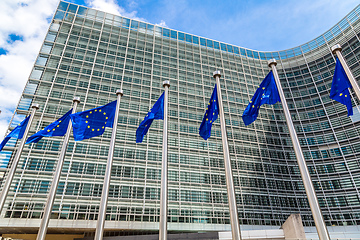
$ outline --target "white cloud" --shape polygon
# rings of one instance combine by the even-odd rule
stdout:
[[[155,25],[157,25],[163,27],[167,27],[168,29],[168,27],[163,19],[162,21],[161,19],[161,22]]]
[[[137,17],[137,11],[128,12],[123,8],[118,5],[115,0],[87,0],[86,2],[89,7],[102,11],[109,13],[115,14],[116,15],[120,15],[124,17],[135,19],[142,21],[146,21],[145,19]],[[132,3],[133,6],[135,6],[135,3]]]

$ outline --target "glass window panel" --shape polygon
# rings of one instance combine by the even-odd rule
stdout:
[[[220,46],[219,42],[213,42],[214,44],[214,48],[220,50]]]
[[[137,30],[138,28],[139,23],[137,21],[133,20],[131,22],[131,29]]]
[[[77,7],[77,5],[70,4],[69,8],[68,9],[69,12],[76,13]]]
[[[213,48],[213,41],[209,40],[207,40],[207,47]]]
[[[260,59],[265,60],[266,60],[265,54],[262,52],[258,53],[260,54]]]
[[[163,36],[168,37],[170,37],[170,30],[168,29],[163,28]]]
[[[246,56],[246,53],[245,49],[241,48],[240,47],[240,52],[242,56]]]
[[[202,46],[206,46],[206,40],[204,38],[200,38],[200,45]]]
[[[176,39],[177,39],[177,32],[172,30],[171,31],[171,38]]]
[[[79,5],[78,14],[79,15],[86,15],[87,8],[80,6]]]
[[[253,52],[250,50],[246,50],[246,53],[248,57],[253,58]]]
[[[58,9],[65,11],[66,11],[69,4],[65,2],[60,2]]]
[[[239,54],[239,48],[238,47],[234,47],[234,52],[235,54]]]
[[[52,47],[52,45],[48,44],[44,44],[42,47],[41,52],[44,53],[48,53],[48,55],[51,51]]]
[[[331,31],[327,31],[324,35],[326,40],[329,41],[333,39],[333,35],[332,35]]]
[[[178,39],[182,41],[186,40],[185,39],[185,37],[184,33],[180,32],[178,32]]]
[[[40,79],[43,72],[43,70],[35,69],[34,69],[31,74],[30,77],[30,78],[39,80]]]
[[[56,33],[53,33],[52,32],[48,33],[48,34],[45,39],[45,40],[50,42],[54,42],[56,37]]]
[[[185,34],[186,43],[187,42],[192,43],[192,40],[191,35],[187,34]]]
[[[220,43],[221,49],[221,50],[226,51],[228,51],[226,49],[226,45],[224,43]]]
[[[61,11],[57,11],[54,17],[54,19],[61,20],[64,18],[65,12]]]
[[[193,43],[195,44],[199,44],[199,38],[195,36],[191,37],[193,38]]]
[[[45,66],[48,59],[49,58],[39,56],[35,64],[38,65]]]
[[[123,17],[122,26],[122,27],[127,28],[129,28],[130,23],[130,19],[124,18]]]

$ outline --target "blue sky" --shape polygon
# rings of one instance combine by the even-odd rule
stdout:
[[[122,0],[68,0],[71,2],[108,12],[168,27],[174,29],[247,48],[264,51],[282,50],[294,47],[309,41],[315,38],[329,29],[360,3],[358,0],[304,0],[300,1],[290,0],[224,0],[220,1],[210,0]],[[22,91],[26,83],[48,28],[54,11],[58,4],[58,0],[0,0],[0,111],[0,137],[4,135],[14,110],[19,100]]]

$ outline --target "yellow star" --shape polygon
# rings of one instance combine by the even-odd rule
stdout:
[[[88,118],[88,115],[86,115],[86,118]]]
[[[47,132],[50,132],[50,130],[47,130]]]
[[[94,131],[94,129],[91,130]]]
[[[208,118],[206,118],[206,121],[208,121]]]
[[[85,123],[88,123],[88,121],[85,121]]]
[[[59,125],[56,126],[59,127]]]
[[[95,109],[95,112],[97,112],[97,109]]]
[[[102,113],[105,115],[106,115],[106,112]]]
[[[60,119],[59,123],[63,122],[61,121]]]
[[[212,114],[215,115],[215,113]]]
[[[254,104],[252,107],[255,108]]]
[[[101,109],[99,109],[99,112],[101,112]]]
[[[55,129],[52,130],[55,131]]]
[[[108,119],[108,117],[105,118]]]
[[[251,103],[252,103],[251,99],[250,102]]]
[[[90,111],[90,114],[92,114],[92,111]]]
[[[264,90],[265,90],[265,87],[261,88]]]
[[[347,97],[347,95],[344,96]]]
[[[212,120],[210,120],[210,123],[212,123]]]
[[[339,96],[342,96],[344,94],[342,93],[341,92]]]
[[[107,122],[104,123],[107,124]]]
[[[88,127],[89,128],[90,128],[89,124]]]
[[[210,102],[207,104],[210,105]]]
[[[97,129],[97,131],[100,131],[100,129]]]
[[[104,129],[104,126],[101,128]]]
[[[216,100],[212,100],[215,102],[216,102]]]

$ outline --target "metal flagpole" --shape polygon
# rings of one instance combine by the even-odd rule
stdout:
[[[121,97],[123,96],[123,90],[119,88],[116,92],[117,97],[117,101],[114,119],[112,133],[111,138],[108,155],[106,170],[104,180],[99,210],[98,220],[97,223],[95,235],[95,240],[99,240],[103,239],[103,235],[106,215],[108,196],[109,196],[109,192],[111,176],[112,167],[116,136],[118,120],[120,104]]]
[[[27,138],[28,133],[30,129],[31,124],[35,115],[36,110],[39,109],[39,104],[32,104],[32,110],[31,115],[22,138],[14,159],[9,172],[2,191],[0,197],[0,214],[2,210],[12,182],[21,154],[25,143]]]
[[[164,99],[164,109],[163,132],[163,142],[162,157],[161,180],[160,206],[160,211],[159,232],[159,240],[167,240],[167,211],[168,185],[167,187],[168,181],[168,125],[168,97],[169,93],[170,81],[165,80],[167,81],[163,81],[163,87],[165,88]]]
[[[337,55],[337,56],[340,61],[341,65],[342,65],[349,80],[359,101],[360,101],[360,90],[359,86],[356,81],[344,58],[341,53],[342,49],[340,45],[341,44],[335,44],[331,49],[332,52]]]
[[[68,124],[68,127],[65,135],[60,154],[53,178],[53,179],[45,205],[43,217],[41,222],[40,225],[37,236],[37,240],[43,240],[45,239],[52,210],[58,185],[60,178],[63,165],[66,152],[72,127],[71,119]],[[72,113],[73,115],[76,111],[77,106],[80,101],[80,97],[74,97],[73,100],[73,108]]]
[[[286,120],[290,135],[293,145],[299,168],[305,189],[314,220],[318,234],[320,240],[330,240],[329,234],[326,227],[317,198],[305,160],[302,151],[292,120],[284,94],[282,88],[277,71],[276,67],[277,63],[275,59],[270,59],[268,65],[272,70],[276,83],[278,89]]]
[[[224,159],[225,172],[226,176],[227,190],[229,206],[230,217],[232,234],[232,239],[235,240],[241,239],[241,235],[239,221],[237,208],[235,191],[232,172],[231,164],[228,145],[227,139],[226,126],[223,107],[221,91],[220,84],[220,78],[221,76],[220,71],[215,71],[212,76],[216,79],[217,89],[217,93],[219,108],[220,120],[221,128],[222,140]]]

